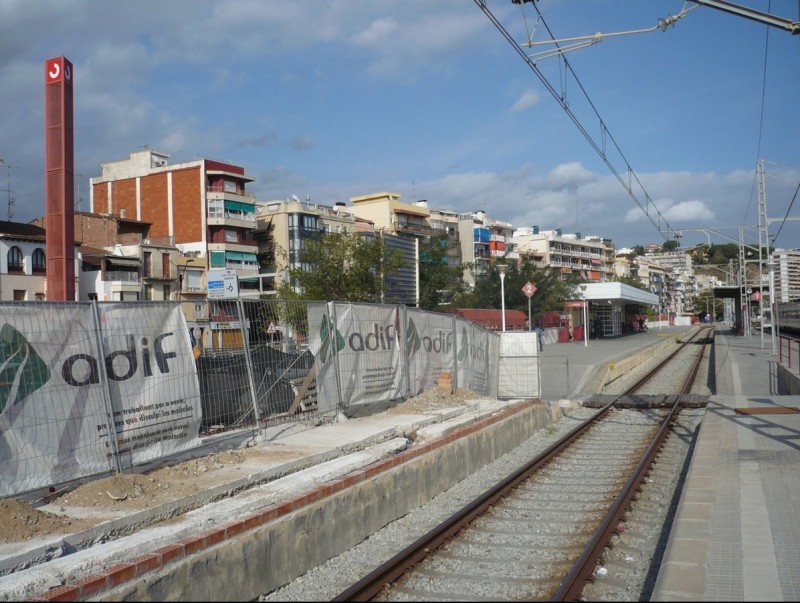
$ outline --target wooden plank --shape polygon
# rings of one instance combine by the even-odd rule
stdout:
[[[317,362],[315,361],[302,383],[298,389],[293,402],[286,414],[292,415],[295,414],[311,384],[314,380],[316,375],[316,368]]]
[[[800,407],[766,406],[764,407],[752,407],[736,408],[734,413],[741,414],[751,415],[772,414],[791,414],[800,413]]]

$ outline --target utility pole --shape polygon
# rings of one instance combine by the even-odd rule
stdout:
[[[764,264],[771,255],[769,247],[769,242],[764,175],[764,167],[763,160],[759,159],[757,163],[758,211],[759,253],[758,273],[760,298],[759,296],[759,313],[761,318],[760,329],[761,347],[763,350],[764,344],[764,337],[765,315],[764,311],[765,303],[765,294],[763,268]],[[769,307],[771,308],[772,292],[770,288],[769,293]],[[763,249],[765,242],[767,246],[766,259],[764,256]]]
[[[7,169],[7,188],[0,189],[0,191],[6,191],[8,196],[7,204],[8,220],[10,222],[13,218],[13,208],[14,202],[12,194],[11,179],[11,171],[14,166],[7,164],[5,164],[4,160],[0,157],[0,166],[5,166]]]

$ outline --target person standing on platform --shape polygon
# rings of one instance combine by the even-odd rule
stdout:
[[[539,351],[542,352],[543,350],[543,337],[544,331],[539,321],[537,321],[535,325],[534,330],[537,336],[538,346]]]

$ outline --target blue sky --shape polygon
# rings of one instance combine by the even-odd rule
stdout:
[[[100,175],[100,163],[122,159],[145,146],[168,153],[172,164],[204,156],[241,164],[256,180],[250,187],[263,202],[296,195],[326,205],[375,191],[397,191],[405,202],[427,199],[430,207],[466,212],[480,210],[513,224],[612,238],[617,248],[666,240],[661,231],[681,230],[681,245],[736,242],[741,229],[747,244],[758,244],[757,161],[764,160],[767,216],[776,247],[800,248],[800,221],[778,222],[786,215],[800,217],[800,198],[791,204],[800,180],[800,36],[684,0],[539,0],[535,5],[544,20],[534,30],[533,41],[605,34],[602,42],[564,54],[571,71],[557,58],[540,58],[532,69],[473,0],[139,0],[135,3],[105,0],[0,0],[0,157],[12,166],[13,221],[26,222],[44,214],[44,61],[62,55],[74,64],[76,200],[78,210],[88,211],[88,178]],[[518,45],[525,42],[538,17],[531,4],[520,7],[509,0],[487,0],[486,6]],[[794,21],[799,21],[797,0],[742,0],[739,4]],[[666,30],[626,33],[650,28],[685,9],[689,12]],[[0,191],[0,219],[8,219],[7,191]],[[8,169],[0,166],[0,188],[8,189]],[[522,47],[526,56],[552,47]],[[571,117],[550,89],[567,102]]]

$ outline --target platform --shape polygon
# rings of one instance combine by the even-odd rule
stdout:
[[[699,433],[672,529],[651,600],[656,601],[796,601],[800,598],[800,411],[800,396],[779,395],[778,386],[778,357],[772,355],[771,340],[757,332],[748,338],[719,327],[715,337],[715,363],[717,371],[717,394],[711,397]]]

